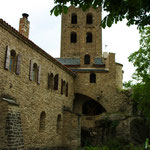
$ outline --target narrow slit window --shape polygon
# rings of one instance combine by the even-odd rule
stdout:
[[[44,131],[45,129],[45,122],[46,118],[46,114],[43,110],[43,112],[41,112],[40,117],[40,125],[39,129],[40,131]]]
[[[13,50],[12,49],[10,53],[10,57],[9,70],[10,72],[14,72],[15,71],[16,63],[16,52]]]
[[[57,73],[54,78],[54,90],[58,90],[58,85],[59,75]]]
[[[32,77],[33,81],[36,81],[37,83],[38,75],[38,67],[36,63],[33,64],[33,68]]]
[[[62,123],[62,119],[60,113],[57,117],[57,131],[60,131]]]

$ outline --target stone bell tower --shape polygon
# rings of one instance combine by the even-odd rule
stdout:
[[[95,58],[99,58],[102,57],[102,30],[100,25],[101,21],[101,9],[99,8],[95,10],[96,9],[91,8],[84,12],[79,8],[76,8],[72,6],[68,9],[68,13],[67,14],[63,14],[62,17],[61,44],[61,58],[80,58],[80,63],[82,66],[82,60],[84,60],[86,54],[89,58],[90,56],[90,64],[92,64],[93,63]]]

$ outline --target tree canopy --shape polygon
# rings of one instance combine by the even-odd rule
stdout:
[[[148,26],[143,29],[140,29],[141,38],[140,41],[140,47],[138,51],[136,51],[129,56],[129,61],[133,63],[134,67],[136,67],[135,73],[133,75],[133,80],[134,78],[137,82],[138,83],[134,84],[129,81],[128,83],[126,83],[127,86],[132,88],[133,92],[133,98],[137,104],[138,108],[142,111],[148,122],[150,125],[150,26]]]
[[[70,5],[81,8],[84,12],[85,11],[89,8],[92,7],[95,9],[101,6],[102,7],[104,11],[108,12],[108,15],[104,17],[101,24],[104,29],[106,26],[111,27],[111,26],[113,23],[117,23],[118,21],[122,21],[123,19],[127,19],[127,25],[129,26],[135,24],[133,25],[138,25],[138,27],[143,27],[147,25],[150,25],[150,1],[148,0],[54,0],[55,6],[51,11],[51,14],[55,13],[53,14],[56,16],[60,15],[63,11],[63,13],[67,13],[68,8]]]

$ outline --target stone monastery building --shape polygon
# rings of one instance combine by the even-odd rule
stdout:
[[[28,39],[29,33],[29,23],[27,14],[23,14],[23,16],[20,20],[19,31],[16,30],[4,21],[5,20],[0,19],[0,150],[21,150],[36,149],[65,150],[69,149],[73,150],[80,146],[82,137],[81,135],[83,127],[90,128],[96,126],[96,121],[103,115],[107,113],[111,113],[120,111],[120,109],[125,107],[124,101],[127,97],[117,89],[122,89],[122,75],[123,77],[122,65],[115,62],[115,53],[102,53],[102,30],[100,26],[101,20],[101,9],[95,10],[91,8],[85,12],[83,12],[78,8],[70,7],[67,14],[62,15],[61,48],[61,54],[60,58],[54,58]]]

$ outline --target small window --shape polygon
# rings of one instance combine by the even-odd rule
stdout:
[[[95,73],[91,73],[90,76],[90,83],[96,83],[96,74]]]
[[[92,24],[93,23],[93,19],[92,14],[87,14],[86,19],[86,23],[88,24]]]
[[[34,62],[33,60],[30,60],[30,72],[29,79],[32,81],[34,81],[38,83],[39,84],[40,84],[40,80],[41,70],[41,66],[39,66],[35,63]]]
[[[75,32],[71,32],[71,37],[70,42],[72,43],[76,43],[77,41],[77,34]]]
[[[5,62],[4,67],[5,69],[10,71],[11,72],[15,72],[18,76],[20,73],[20,69],[21,59],[21,55],[19,54],[17,55],[15,51],[16,50],[11,50],[11,52],[9,46],[6,46]]]
[[[43,112],[41,112],[40,117],[40,125],[39,129],[40,131],[44,131],[45,129],[45,122],[46,118],[46,114],[43,110]]]
[[[62,124],[62,119],[60,113],[57,118],[57,131],[60,131]]]
[[[92,43],[92,33],[90,32],[89,31],[86,35],[86,43]]]
[[[61,79],[61,95],[63,95],[63,79]]]
[[[54,90],[58,90],[58,85],[59,75],[57,73],[54,78]]]
[[[14,72],[15,71],[16,63],[16,52],[13,50],[12,49],[10,53],[10,57],[9,70],[10,72]]]
[[[66,97],[68,97],[68,89],[69,85],[68,87],[68,81],[66,84]]]
[[[77,24],[77,16],[74,12],[71,16],[71,24]]]
[[[32,77],[33,81],[37,81],[38,75],[38,67],[36,63],[33,64],[33,68]]]
[[[54,89],[54,78],[52,73],[49,73],[48,76],[48,89]]]
[[[90,64],[90,55],[86,54],[84,57],[84,64]]]

